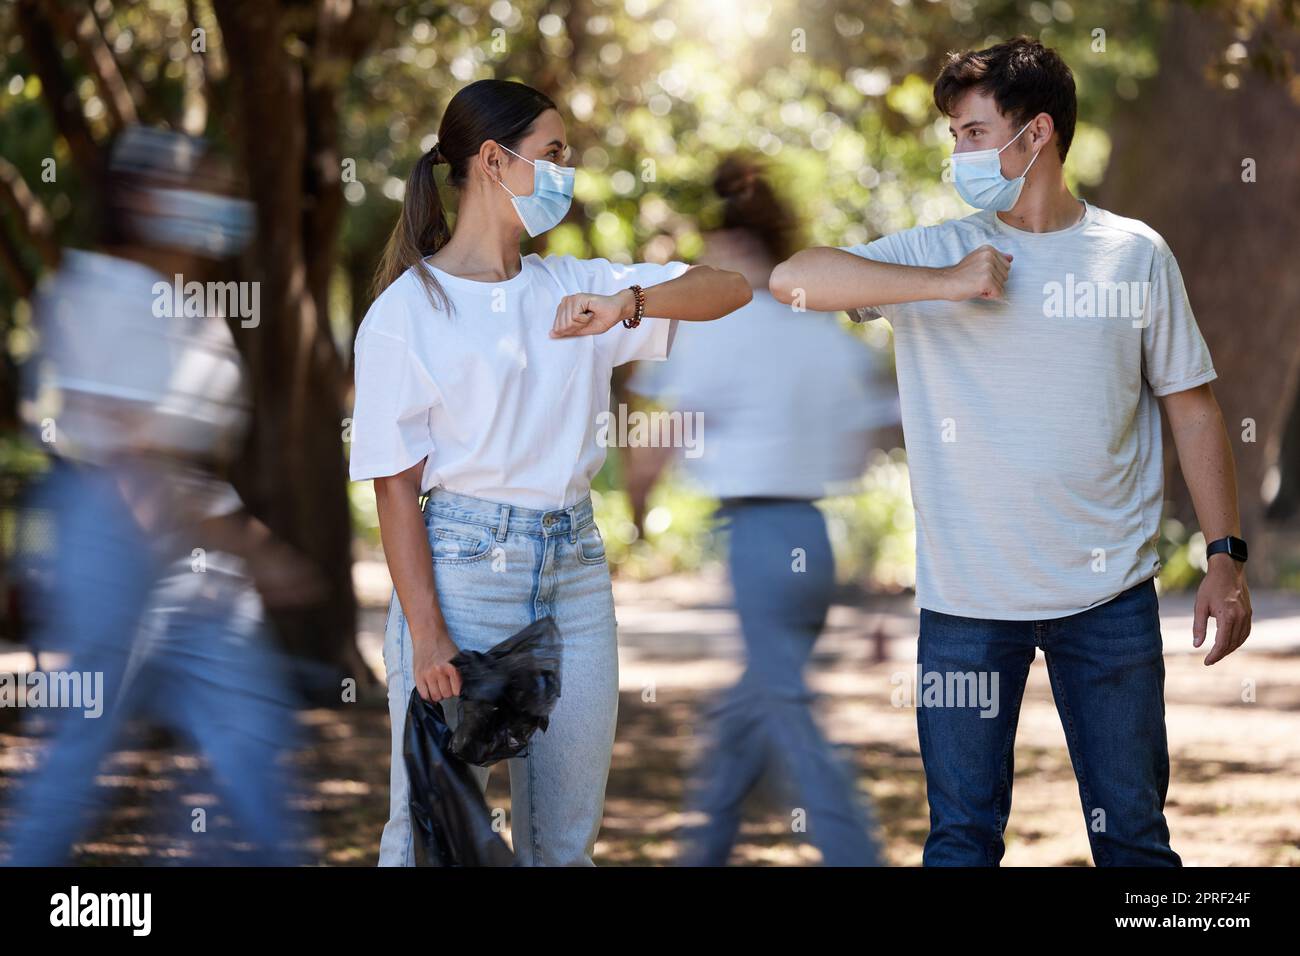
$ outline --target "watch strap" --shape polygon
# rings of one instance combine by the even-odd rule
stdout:
[[[1234,560],[1244,563],[1248,556],[1248,549],[1245,540],[1234,536],[1227,536],[1209,543],[1206,548],[1206,558],[1219,553],[1226,553]]]

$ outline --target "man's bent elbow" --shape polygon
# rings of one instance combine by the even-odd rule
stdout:
[[[794,258],[778,264],[773,270],[769,279],[769,291],[778,301],[784,304],[791,304],[794,300],[798,286],[798,281],[793,266]]]

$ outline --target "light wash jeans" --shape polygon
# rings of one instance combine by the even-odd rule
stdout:
[[[423,506],[438,598],[451,638],[463,650],[485,651],[548,613],[556,619],[562,645],[561,694],[545,731],[534,734],[526,755],[509,760],[512,835],[516,861],[523,865],[589,865],[601,821],[617,716],[618,668],[615,613],[604,545],[588,498],[567,509],[542,512],[435,489]],[[399,600],[393,593],[386,627],[384,650],[392,733],[390,817],[382,835],[379,866],[414,866],[413,835],[409,817],[409,786],[403,758],[403,736],[407,707],[414,684],[411,637]],[[457,699],[443,702],[448,723],[455,728],[459,715]],[[472,768],[481,787],[486,788],[489,768]]]
[[[12,865],[41,866],[67,863],[73,846],[101,816],[112,794],[95,785],[101,762],[120,742],[128,720],[149,717],[183,734],[208,761],[223,803],[248,849],[230,857],[230,862],[277,865],[303,862],[299,845],[306,836],[305,822],[290,808],[295,780],[282,761],[298,744],[294,696],[267,633],[261,598],[234,557],[211,553],[205,574],[192,571],[188,555],[174,562],[157,553],[133,519],[109,472],[59,462],[33,495],[32,506],[51,517],[55,548],[45,559],[45,586],[31,594],[40,616],[35,645],[42,651],[69,652],[67,670],[101,677],[104,711],[95,717],[76,709],[50,710],[52,729],[39,766],[19,787],[10,839]],[[193,840],[196,859],[225,862],[225,855],[200,837]]]

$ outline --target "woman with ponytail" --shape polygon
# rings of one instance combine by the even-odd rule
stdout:
[[[449,662],[459,650],[484,651],[541,616],[554,616],[563,642],[561,694],[546,731],[533,737],[526,756],[509,761],[515,860],[526,865],[589,865],[600,823],[615,728],[618,690],[616,624],[604,544],[592,516],[589,487],[606,454],[596,441],[597,416],[608,409],[612,369],[626,362],[667,358],[678,320],[711,321],[750,301],[750,285],[739,274],[683,263],[619,265],[605,260],[519,254],[521,235],[539,236],[566,217],[574,190],[564,124],[551,99],[524,84],[483,79],[454,95],[439,126],[438,145],[419,158],[408,180],[403,208],[376,276],[375,297],[356,338],[356,389],[350,469],[352,480],[374,479],[382,541],[394,585],[384,644],[392,725],[391,814],[381,841],[380,865],[414,864],[402,743],[407,703],[413,688],[426,700],[442,702],[453,727],[461,678]],[[454,229],[449,226],[435,177],[442,166],[459,199]]]

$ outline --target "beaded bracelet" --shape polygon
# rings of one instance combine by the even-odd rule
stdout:
[[[635,301],[635,309],[633,318],[623,320],[624,327],[630,329],[634,329],[639,326],[644,315],[645,303],[645,291],[638,285],[633,285],[628,288],[633,292]]]

